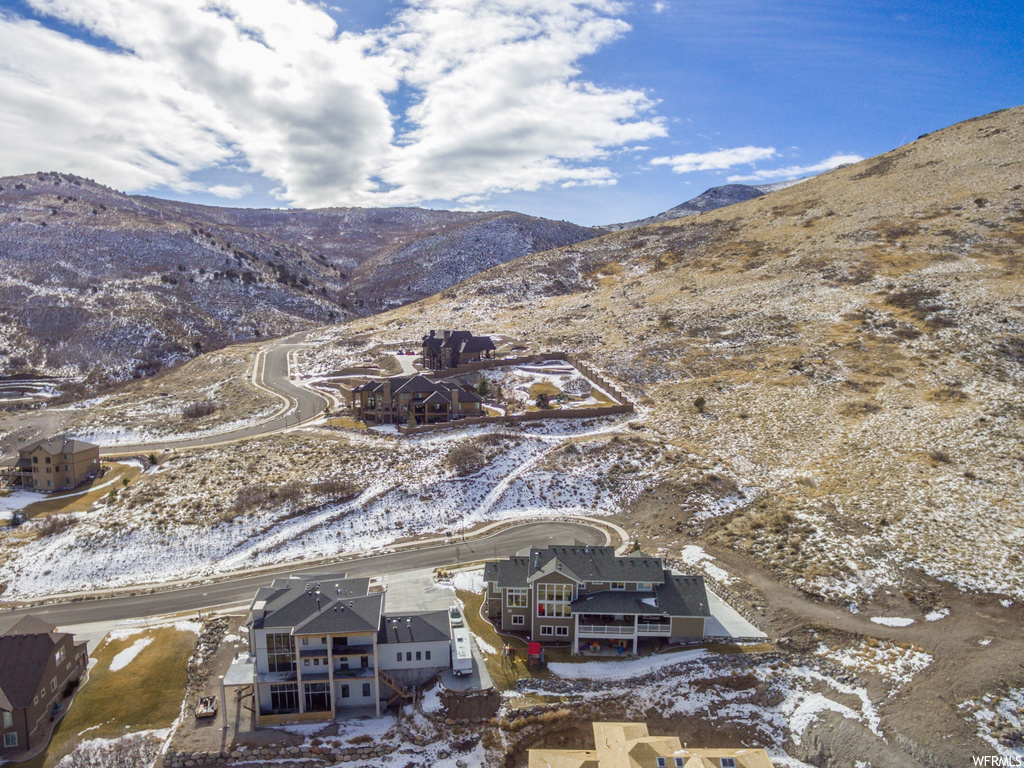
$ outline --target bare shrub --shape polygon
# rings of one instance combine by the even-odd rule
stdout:
[[[220,407],[215,401],[208,400],[190,403],[184,406],[182,410],[182,417],[190,419],[197,419],[209,416],[216,412]]]
[[[462,443],[451,450],[445,460],[446,465],[459,476],[464,476],[472,474],[478,471],[484,466],[486,459],[482,450],[474,444],[468,443]]]
[[[78,517],[73,514],[67,514],[65,515],[52,515],[45,517],[39,526],[40,535],[44,537],[49,537],[54,535],[58,535],[67,531],[79,522]]]

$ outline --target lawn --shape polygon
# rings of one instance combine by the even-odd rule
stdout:
[[[341,427],[355,429],[365,430],[369,427],[363,422],[349,417],[331,417],[326,423],[331,426]]]
[[[22,511],[30,518],[46,515],[88,511],[96,501],[105,498],[115,487],[119,492],[123,487],[123,479],[133,480],[139,473],[141,469],[136,465],[110,463],[110,468],[102,477],[93,481],[93,488],[86,489],[80,488],[53,494],[40,494],[41,500],[28,505]]]
[[[110,739],[136,732],[169,727],[179,715],[186,684],[188,661],[196,646],[197,636],[193,633],[166,627],[146,631],[126,638],[104,642],[92,655],[96,661],[88,681],[80,690],[64,718],[58,725],[46,750],[31,761],[18,764],[27,768],[51,768],[80,742],[87,739],[104,738]],[[144,636],[154,639],[127,666],[115,672],[109,671],[112,658]]]

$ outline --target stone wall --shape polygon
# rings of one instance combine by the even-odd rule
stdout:
[[[165,757],[164,765],[173,768],[192,768],[196,766],[217,766],[222,765],[245,766],[261,766],[272,760],[277,768],[315,768],[382,757],[394,751],[396,747],[383,745],[336,748],[321,746],[277,746],[255,747],[239,746],[229,751],[209,752],[171,752]]]

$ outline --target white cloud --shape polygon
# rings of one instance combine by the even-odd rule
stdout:
[[[654,13],[659,14],[663,12],[668,8],[668,4],[664,2],[655,2],[653,5],[653,9]]]
[[[459,200],[510,190],[534,190],[545,184],[608,184],[615,178],[604,159],[624,146],[665,134],[664,122],[653,114],[655,103],[640,90],[602,88],[581,78],[579,61],[628,32],[621,4],[605,0],[411,0],[386,28],[359,34],[339,32],[329,14],[312,3],[289,0],[27,0],[38,11],[113,42],[112,51],[85,43],[39,24],[0,12],[0,99],[0,173],[11,174],[50,169],[73,171],[134,192],[164,185],[183,190],[195,189],[192,173],[237,165],[276,182],[279,199],[303,206],[404,204],[434,199]],[[214,185],[229,198],[245,185]]]
[[[252,185],[242,185],[238,186],[226,185],[211,185],[206,191],[215,196],[230,199],[238,199],[252,192]]]
[[[669,157],[659,157],[651,160],[652,165],[668,165],[676,173],[680,174],[701,171],[723,170],[744,164],[751,164],[757,161],[774,157],[778,154],[773,147],[764,147],[746,146],[737,148],[723,149],[701,153],[690,153]]]
[[[727,180],[731,183],[762,182],[776,180],[786,180],[821,173],[841,165],[861,162],[864,158],[855,154],[836,154],[815,164],[802,166],[790,166],[782,168],[759,170],[747,175],[730,175]]]

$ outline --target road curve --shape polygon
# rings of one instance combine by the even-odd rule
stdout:
[[[526,547],[577,542],[602,546],[607,540],[603,530],[590,523],[570,521],[544,521],[517,525],[478,539],[368,556],[334,565],[322,564],[285,569],[282,573],[321,573],[332,570],[342,570],[352,578],[388,575],[422,568],[443,566],[494,557],[509,556]],[[194,611],[248,601],[258,587],[268,585],[275,575],[265,573],[152,593],[64,603],[56,603],[4,612],[3,615],[33,614],[58,626],[64,626],[142,618],[173,613]]]
[[[197,438],[180,440],[172,439],[150,443],[101,447],[101,456],[138,455],[170,449],[195,448],[228,443],[269,433],[288,428],[320,415],[328,402],[322,395],[297,385],[289,377],[288,353],[303,348],[306,331],[282,339],[265,349],[261,373],[257,372],[261,383],[267,388],[281,395],[289,403],[284,413],[274,418],[249,427],[231,431],[212,434]]]

